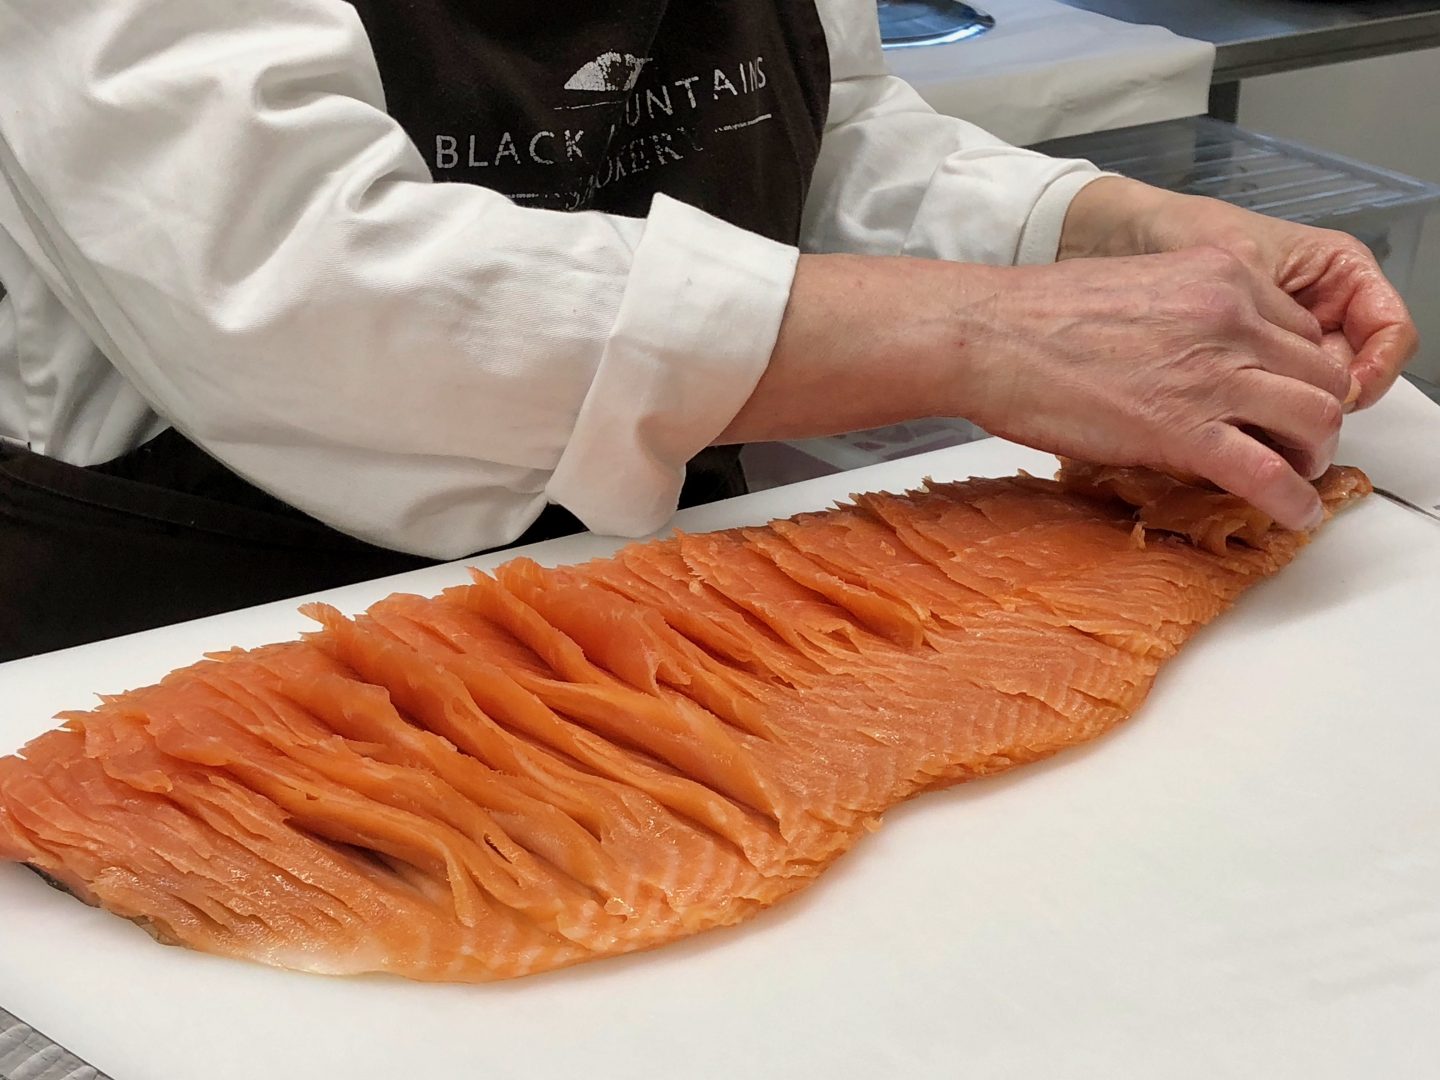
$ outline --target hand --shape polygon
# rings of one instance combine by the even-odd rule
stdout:
[[[1222,249],[1211,247],[1148,256],[1074,260],[1046,266],[1005,268],[908,258],[802,254],[772,357],[749,399],[716,441],[723,443],[804,438],[936,415],[968,417],[989,430],[1046,451],[1106,464],[1147,465],[1202,477],[1249,500],[1287,528],[1309,528],[1324,516],[1309,478],[1320,475],[1333,454],[1350,377],[1343,363],[1322,346],[1318,322],[1280,288]]]
[[[1323,346],[1320,325],[1283,290],[1220,247],[1206,247],[1155,255],[1082,260],[998,271],[1004,278],[969,352],[970,360],[958,378],[967,416],[996,434],[1061,455],[1110,464],[1151,466],[1204,478],[1250,501],[1287,528],[1311,528],[1324,516],[1311,483],[1330,465],[1351,380],[1344,359]]]
[[[1298,225],[1250,212],[1217,200],[1175,194],[1122,178],[1103,178],[1084,187],[1070,208],[1060,256],[1160,253],[1204,245],[1225,249],[1289,295],[1319,323],[1323,346],[1356,377],[1352,404],[1362,409],[1380,400],[1418,349],[1418,333],[1404,303],[1364,244],[1347,234]]]

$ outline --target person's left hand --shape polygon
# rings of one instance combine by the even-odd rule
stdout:
[[[1346,233],[1295,224],[1248,211],[1217,200],[1168,192],[1132,180],[1106,177],[1086,185],[1072,203],[1062,236],[1060,258],[1158,253],[1199,246],[1222,247],[1288,294],[1318,322],[1323,347],[1347,365],[1355,379],[1348,404],[1362,409],[1380,400],[1418,349],[1418,333],[1404,302],[1365,245]]]

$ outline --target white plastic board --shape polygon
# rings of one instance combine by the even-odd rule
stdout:
[[[1003,777],[924,797],[903,808],[803,895],[750,923],[650,953],[490,986],[425,986],[388,978],[330,979],[282,972],[157,946],[138,928],[62,896],[20,867],[0,867],[0,1002],[118,1080],[489,1078],[976,1077],[1117,1079],[1433,1077],[1440,1053],[1440,716],[1435,703],[1440,607],[1440,525],[1374,498],[1335,521],[1290,569],[1256,589],[1169,665],[1140,715],[1100,742]],[[286,638],[305,625],[288,602],[0,666],[0,752],[42,732],[54,710],[85,704],[88,693],[144,683],[212,648]],[[1050,460],[993,439],[690,511],[679,522],[696,531],[819,507],[851,490],[904,486],[922,478],[1050,470]],[[350,611],[397,588],[429,592],[464,577],[455,566],[337,591],[329,598]],[[616,542],[587,536],[539,546],[534,555],[565,562],[610,550]]]

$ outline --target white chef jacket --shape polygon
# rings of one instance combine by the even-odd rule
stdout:
[[[660,195],[646,218],[527,209],[477,185],[432,182],[424,158],[385,108],[376,62],[356,11],[342,0],[0,0],[0,437],[79,466],[109,461],[172,425],[247,480],[338,529],[386,547],[447,559],[515,540],[550,501],[565,506],[593,531],[638,536],[659,528],[674,511],[687,460],[715,439],[750,396],[775,344],[799,252]],[[936,114],[904,83],[886,75],[872,0],[817,0],[831,54],[833,86],[828,120],[802,226],[801,250],[923,256],[1000,265],[1052,261],[1069,201],[1097,170],[1010,147],[968,123]]]

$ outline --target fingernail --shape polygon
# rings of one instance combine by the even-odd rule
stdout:
[[[1325,521],[1326,516],[1323,504],[1318,502],[1304,527],[1304,531],[1312,531],[1318,528]]]
[[[1352,374],[1350,377],[1350,388],[1344,403],[1348,411],[1352,409],[1357,401],[1362,391],[1362,387],[1360,381]]]

